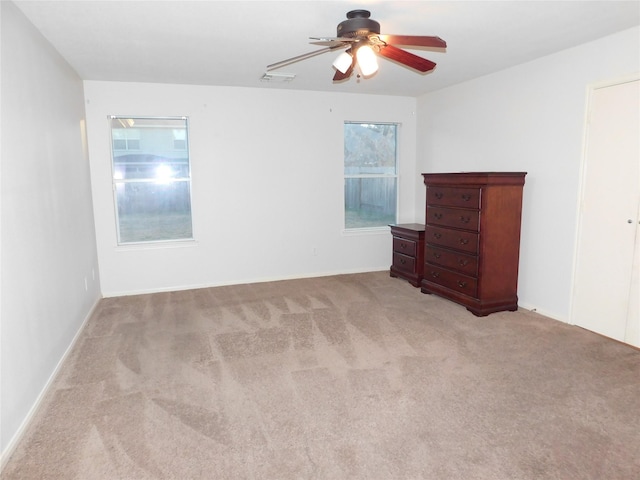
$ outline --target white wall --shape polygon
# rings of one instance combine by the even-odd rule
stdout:
[[[21,429],[66,351],[100,296],[89,178],[89,168],[83,131],[84,113],[83,85],[77,75],[11,2],[1,1],[1,92],[2,100],[1,123],[1,157],[2,161],[1,210],[1,413],[0,417],[2,460],[6,459]]]
[[[343,122],[347,120],[400,122],[400,178],[400,221],[413,221],[415,214],[415,113],[416,99],[410,98],[226,87],[145,84],[85,81],[85,89],[92,182],[102,289],[105,296],[341,273],[388,269],[391,263],[390,235],[388,231],[372,234],[347,235],[343,234]],[[107,119],[109,115],[154,116],[185,116],[189,117],[194,231],[196,241],[173,246],[143,247],[138,246],[118,247],[111,180],[110,134]]]
[[[634,28],[538,60],[423,96],[418,101],[417,165],[420,172],[477,171],[527,171],[524,198],[519,285],[520,305],[568,322],[576,237],[578,197],[582,162],[587,86],[593,83],[625,76],[640,70],[640,28]],[[417,209],[423,208],[424,194],[424,190],[417,195]]]

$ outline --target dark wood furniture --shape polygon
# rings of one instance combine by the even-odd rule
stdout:
[[[442,174],[423,174],[426,191],[426,217],[424,265],[424,276],[420,286],[423,293],[434,293],[461,304],[477,316],[484,316],[494,312],[506,310],[515,311],[518,307],[517,290],[522,198],[526,172],[465,172]]]
[[[410,224],[396,224],[390,225],[391,231],[393,238],[393,256],[392,265],[390,268],[390,276],[403,278],[416,287],[420,287],[423,275],[424,257],[424,238],[425,226],[421,224],[412,223]]]

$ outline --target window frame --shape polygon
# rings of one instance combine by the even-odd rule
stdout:
[[[400,141],[399,141],[401,126],[400,122],[361,121],[344,120],[342,129],[343,135],[343,158],[342,162],[343,176],[343,223],[343,234],[349,234],[372,233],[387,233],[390,229],[389,225],[384,225],[364,227],[347,227],[346,222],[346,215],[345,194],[346,180],[354,178],[364,178],[368,179],[379,178],[394,178],[396,186],[395,193],[395,202],[394,223],[397,223],[399,217],[400,181]],[[393,125],[395,128],[395,172],[393,175],[389,174],[349,174],[344,173],[344,128],[347,124],[358,125]]]
[[[190,130],[189,118],[185,116],[155,116],[133,115],[108,115],[111,158],[111,180],[116,232],[116,247],[123,248],[141,246],[150,246],[175,245],[181,243],[194,243],[196,239],[194,234],[193,195],[193,181],[191,155],[189,136]],[[115,153],[112,121],[117,119],[150,120],[184,120],[186,148],[179,151],[185,152],[188,164],[188,175],[172,178],[169,182],[183,182],[188,184],[189,200],[189,219],[191,226],[191,237],[145,240],[122,241],[121,236],[120,216],[118,205],[118,185],[122,185],[139,183],[143,184],[158,183],[157,178],[117,178],[116,172]],[[132,150],[117,149],[118,152],[131,152]],[[171,145],[172,150],[175,143],[172,138]],[[143,152],[142,148],[132,151]],[[136,138],[140,142],[141,138]]]

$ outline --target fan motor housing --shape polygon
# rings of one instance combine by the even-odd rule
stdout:
[[[354,10],[347,13],[347,20],[346,20],[337,25],[337,36],[350,38],[357,37],[365,37],[371,34],[380,34],[380,24],[376,21],[370,19],[370,12],[366,10]]]

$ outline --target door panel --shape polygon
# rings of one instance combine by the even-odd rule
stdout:
[[[593,90],[590,102],[590,120],[587,128],[586,153],[582,188],[583,196],[581,206],[577,257],[572,308],[572,323],[612,338],[634,344],[638,339],[628,338],[628,332],[632,336],[638,322],[637,309],[629,308],[632,301],[637,301],[637,296],[631,295],[631,283],[634,276],[634,254],[638,224],[638,212],[640,185],[640,82],[636,80]],[[637,318],[627,318],[630,313]]]
[[[629,308],[627,316],[627,326],[625,338],[625,342],[635,346],[640,347],[640,220],[637,224],[635,242],[635,248],[632,269],[632,277],[630,286],[629,303]],[[636,218],[640,218],[640,201],[638,207],[638,214]]]

